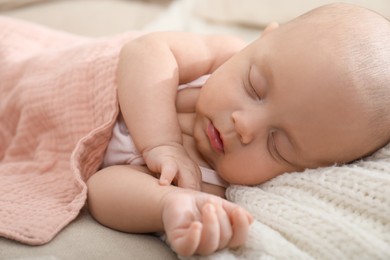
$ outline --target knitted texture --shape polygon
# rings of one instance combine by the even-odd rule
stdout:
[[[66,225],[76,217],[85,203],[87,193],[85,180],[98,169],[107,144],[119,109],[117,104],[115,78],[118,55],[123,43],[134,38],[136,34],[131,33],[108,39],[99,39],[93,40],[47,29],[27,23],[6,18],[0,18],[0,161],[0,236],[34,245],[43,244],[49,241]]]
[[[227,193],[228,199],[248,209],[255,216],[255,221],[251,228],[250,236],[245,246],[236,250],[223,250],[207,257],[193,257],[189,259],[301,259],[390,259],[390,144],[370,157],[352,164],[343,166],[335,166],[310,170],[300,173],[284,174],[264,184],[255,187],[233,186],[228,189]]]

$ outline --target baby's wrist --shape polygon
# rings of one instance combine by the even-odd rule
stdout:
[[[181,198],[189,196],[196,196],[196,194],[200,194],[199,191],[195,191],[181,188],[176,186],[171,185],[169,186],[163,186],[167,188],[163,194],[161,194],[160,205],[161,205],[162,213],[163,215],[164,210],[171,208],[173,205],[177,205],[177,202],[179,197]]]
[[[183,149],[184,151],[184,146],[179,142],[171,141],[173,142],[168,142],[163,144],[151,145],[141,150],[141,153],[144,158],[148,156],[150,153],[155,151],[169,149],[171,148],[180,149],[178,150]]]

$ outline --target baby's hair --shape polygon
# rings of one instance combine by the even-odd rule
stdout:
[[[350,63],[352,67],[351,70],[353,75],[356,91],[361,91],[361,96],[365,99],[363,103],[366,105],[366,114],[361,116],[366,116],[373,130],[373,142],[376,142],[379,147],[383,146],[390,141],[390,69],[390,23],[388,19],[370,10],[361,9],[362,15],[357,16],[356,19],[360,19],[357,23],[356,31],[347,34],[350,43],[349,47],[350,53],[348,56],[352,59]],[[363,20],[361,16],[365,16]]]
[[[370,147],[373,147],[370,153],[389,143],[390,139],[390,43],[390,23],[388,19],[373,11],[354,5],[337,3],[320,7],[302,15],[295,20],[298,24],[303,21],[310,26],[316,28],[315,33],[319,40],[324,40],[324,46],[333,48],[336,57],[340,57],[341,66],[340,77],[344,79],[344,85],[351,89],[351,95],[355,94],[360,97],[361,104],[364,106],[364,112],[360,115],[369,125],[372,132]]]

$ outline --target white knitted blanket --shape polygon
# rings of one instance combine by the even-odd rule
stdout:
[[[236,250],[223,250],[207,257],[193,257],[187,259],[209,259],[213,260],[248,259],[390,259],[390,143],[369,158],[344,166],[335,166],[310,170],[300,173],[285,174],[257,187],[231,186],[227,192],[228,199],[248,209],[254,215],[255,220],[251,228],[250,236],[245,246]]]

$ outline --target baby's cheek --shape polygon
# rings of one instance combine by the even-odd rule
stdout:
[[[223,159],[219,161],[218,166],[219,171],[218,172],[223,179],[231,184],[246,185],[256,185],[261,184],[287,171],[287,168],[275,162],[273,159],[265,157],[262,160],[258,153],[256,153],[257,157],[255,158],[252,156],[228,156]]]
[[[246,185],[250,178],[251,179],[252,179],[250,175],[252,174],[247,171],[245,171],[245,162],[241,162],[236,158],[231,158],[231,156],[227,156],[221,160],[218,161],[217,166],[217,171],[220,177],[226,181],[231,184],[241,184]]]

